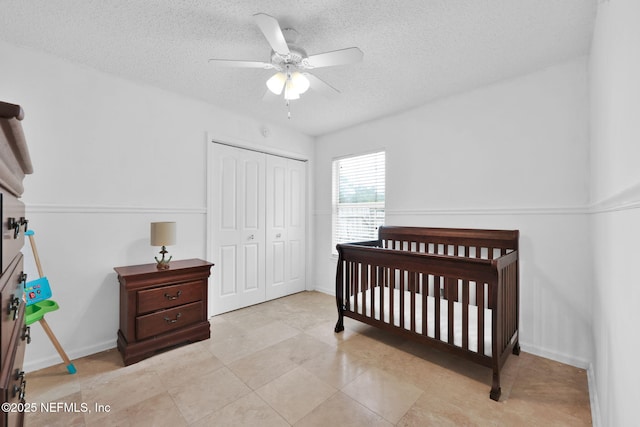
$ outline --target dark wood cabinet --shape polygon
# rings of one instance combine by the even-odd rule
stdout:
[[[155,264],[148,264],[115,268],[120,286],[120,328],[118,332],[117,346],[123,358],[125,365],[135,363],[152,355],[157,351],[180,343],[204,340],[210,338],[210,326],[207,315],[208,281],[213,264],[199,259],[187,259],[189,260],[172,261],[168,270],[158,270]]]
[[[20,198],[24,191],[23,182],[25,174],[32,173],[32,167],[21,123],[24,113],[21,106],[0,102],[0,215],[2,224],[0,255],[0,403],[10,403],[9,407],[0,412],[0,427],[11,426],[22,426],[24,422],[24,414],[21,410],[25,402],[26,380],[23,365],[26,344],[30,340],[29,330],[24,321],[25,304],[24,297],[24,285],[27,279],[23,272],[23,256],[20,251],[24,243],[24,234],[29,224],[25,217],[25,207]]]

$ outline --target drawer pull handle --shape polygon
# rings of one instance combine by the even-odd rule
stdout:
[[[175,300],[179,298],[181,296],[182,292],[180,289],[175,296],[171,295],[167,293],[164,293],[164,297],[168,300]]]
[[[20,305],[21,300],[17,297],[16,296],[15,298],[13,294],[11,298],[9,303],[8,312],[10,315],[13,310],[13,320],[16,320],[18,316],[18,312]]]
[[[165,322],[169,324],[171,324],[176,323],[181,316],[181,313],[177,313],[176,318],[174,319],[169,319],[168,317],[164,317]]]
[[[28,345],[29,344],[31,343],[30,329],[30,326],[26,326],[25,324],[21,338],[23,341],[26,340]]]
[[[16,385],[13,386],[13,397],[18,396],[21,403],[25,403],[26,385],[26,381],[23,376],[19,387]]]
[[[21,272],[18,278],[18,283],[22,283],[24,288],[25,286],[26,288],[27,279],[28,277],[26,273],[22,272]]]
[[[9,217],[8,220],[8,229],[13,231],[14,233],[13,238],[16,239],[18,238],[20,230],[20,227],[24,225],[24,232],[27,232],[28,228],[28,221],[25,217],[21,217],[17,220],[13,217]]]

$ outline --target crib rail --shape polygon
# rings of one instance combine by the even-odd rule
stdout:
[[[380,246],[387,248],[456,256],[493,259],[518,249],[519,231],[515,230],[452,229],[445,228],[382,226],[379,230],[379,238]]]

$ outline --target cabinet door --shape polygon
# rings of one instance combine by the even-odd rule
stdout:
[[[266,161],[266,300],[268,300],[305,290],[305,198],[306,166],[304,162],[268,155]]]
[[[211,220],[212,234],[212,261],[217,265],[213,272],[213,279],[211,305],[213,313],[217,314],[265,301],[265,204],[264,191],[265,155],[250,151],[213,143],[213,187],[209,191],[213,199]]]

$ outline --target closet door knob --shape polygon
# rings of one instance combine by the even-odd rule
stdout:
[[[277,238],[281,238],[281,233],[277,233],[275,237]]]
[[[252,234],[248,236],[248,240],[254,240],[254,238],[255,238],[253,234]]]

